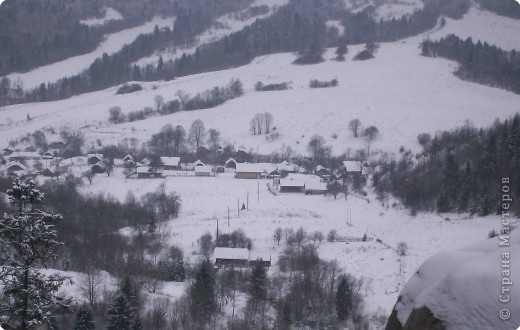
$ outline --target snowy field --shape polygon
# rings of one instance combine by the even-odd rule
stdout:
[[[330,143],[334,154],[369,147],[365,139],[353,137],[347,128],[350,120],[358,118],[366,128],[371,125],[378,127],[380,134],[369,148],[395,152],[402,146],[418,151],[420,147],[416,141],[417,135],[425,132],[432,133],[460,126],[469,118],[477,127],[490,125],[496,118],[507,118],[520,110],[520,96],[506,91],[460,80],[452,74],[457,64],[443,59],[420,56],[420,38],[416,37],[397,43],[382,43],[373,60],[360,62],[351,60],[363,47],[351,45],[346,62],[332,61],[334,49],[330,49],[325,56],[326,61],[318,65],[302,66],[291,65],[296,56],[290,53],[265,56],[255,59],[251,64],[234,69],[206,73],[180,78],[167,82],[142,83],[144,91],[123,95],[115,95],[116,87],[55,102],[18,105],[1,108],[0,139],[6,143],[11,139],[44,127],[53,127],[58,132],[62,125],[81,129],[86,133],[89,146],[99,139],[105,144],[116,144],[125,137],[134,137],[144,143],[166,123],[188,127],[196,119],[201,119],[207,128],[215,128],[221,131],[223,141],[264,153],[279,151],[284,143],[303,155],[311,135],[320,134]],[[153,106],[154,96],[161,95],[167,101],[175,99],[175,91],[182,90],[192,95],[210,88],[227,84],[233,78],[238,78],[244,83],[245,95],[213,109],[176,113],[168,116],[152,117],[146,120],[114,125],[108,123],[108,108],[119,105],[125,113]],[[280,138],[276,141],[268,141],[262,136],[252,136],[249,131],[249,122],[257,112],[271,112]],[[290,82],[290,90],[271,92],[254,92],[254,84],[258,81],[266,83]],[[329,80],[337,78],[340,86],[334,88],[310,89],[308,85],[311,79]],[[25,120],[28,114],[32,121]],[[235,125],[228,125],[231,119]]]
[[[120,20],[123,18],[119,12],[112,8],[107,8],[106,7],[104,16],[101,18],[91,18],[83,20],[80,21],[81,24],[84,24],[92,27],[105,25],[108,22],[114,20]]]
[[[152,33],[156,25],[160,28],[167,27],[173,28],[174,18],[156,18],[138,27],[128,29],[115,33],[106,36],[104,41],[95,50],[90,53],[69,58],[55,63],[40,67],[25,73],[14,73],[7,76],[12,82],[20,79],[23,83],[24,89],[31,89],[39,86],[41,83],[54,82],[62,78],[72,76],[80,73],[91,65],[94,61],[105,53],[109,55],[113,54],[121,50],[123,46],[132,42],[141,34]]]
[[[130,190],[138,197],[148,192],[153,192],[161,183],[165,184],[167,192],[174,191],[181,195],[182,205],[179,217],[164,224],[160,230],[170,233],[169,244],[180,246],[191,263],[202,257],[196,254],[198,250],[197,239],[208,231],[215,237],[217,219],[221,234],[241,228],[254,241],[252,253],[270,256],[275,264],[284,248],[284,241],[278,247],[271,237],[276,227],[297,229],[301,227],[307,232],[321,231],[326,236],[331,229],[336,229],[339,235],[350,238],[362,238],[365,233],[374,240],[367,242],[348,243],[340,242],[331,243],[324,241],[319,245],[319,255],[325,259],[336,259],[344,270],[358,277],[364,277],[367,284],[363,287],[368,311],[374,312],[380,307],[389,314],[404,284],[427,258],[440,251],[451,251],[485,239],[490,229],[499,229],[500,221],[498,217],[474,218],[464,218],[458,215],[421,214],[414,218],[398,207],[382,206],[370,192],[366,199],[352,194],[345,200],[341,194],[337,200],[320,195],[308,196],[299,193],[271,194],[265,185],[272,180],[241,180],[233,178],[232,174],[224,174],[217,177],[167,177],[163,179],[125,179],[120,168],[111,176],[99,175],[94,178],[92,185],[85,185],[82,189],[84,194],[107,193],[123,201]],[[167,285],[163,290],[163,295],[177,297],[182,293],[182,284]],[[407,242],[410,254],[400,258],[394,249],[401,240]],[[241,211],[239,219],[237,212],[237,202],[246,203],[249,192],[249,210]],[[299,180],[316,181],[317,177],[308,176],[303,179],[300,175]],[[124,234],[131,235],[131,229],[123,229]],[[230,209],[229,228],[227,217],[228,205]],[[384,244],[378,243],[375,239],[380,239]]]

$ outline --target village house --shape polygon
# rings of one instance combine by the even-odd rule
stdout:
[[[45,168],[41,173],[42,176],[49,177],[56,177],[57,175],[57,170],[56,170],[49,168]]]
[[[279,185],[279,191],[282,193],[290,193],[292,192],[299,193],[303,192],[305,188],[305,183],[294,180],[286,179],[281,179]]]
[[[268,174],[273,172],[276,168],[272,164],[268,163],[237,163],[236,166],[235,178],[242,179],[259,179],[263,177],[267,177]]]
[[[42,158],[46,160],[48,160],[53,159],[57,157],[61,157],[61,150],[59,149],[50,149],[43,153]]]
[[[225,163],[226,164],[224,164],[226,168],[235,169],[236,169],[237,165],[237,161],[233,158],[229,158]]]
[[[162,164],[163,171],[164,170],[178,170],[180,167],[180,157],[160,157]]]
[[[216,247],[213,254],[214,260],[216,266],[231,266],[240,267],[247,266],[249,262],[249,250],[245,248],[236,248]]]
[[[143,166],[139,167],[138,166],[136,170],[137,174],[137,178],[164,178],[164,174],[163,176],[161,169],[154,169],[149,167]]]
[[[25,172],[27,169],[27,167],[17,161],[14,161],[7,163],[5,167],[6,168],[6,172],[8,176],[14,176],[12,175],[20,176],[25,173]]]
[[[348,160],[350,161],[344,161],[343,164],[343,168],[344,172],[347,176],[362,175],[363,169],[363,165],[361,161],[354,161]]]
[[[90,165],[94,165],[99,163],[103,161],[103,156],[104,155],[95,153],[96,154],[88,154],[87,157],[87,163]]]
[[[199,176],[208,177],[212,175],[212,167],[210,166],[195,166],[195,176]]]
[[[122,159],[123,163],[123,167],[127,168],[131,168],[135,167],[136,163],[133,157],[129,154],[128,154]]]
[[[205,166],[206,164],[200,160],[198,160],[194,162],[193,165],[194,167],[199,166]]]
[[[40,154],[36,152],[26,151],[15,151],[8,156],[9,161],[15,161],[19,162],[30,161],[34,161],[41,160],[41,158]]]
[[[327,193],[327,183],[323,182],[307,182],[305,185],[305,195],[325,194]]]
[[[14,149],[10,148],[11,147],[7,147],[3,149],[2,150],[2,155],[7,156],[8,156],[14,152]]]
[[[94,173],[101,174],[99,173],[104,173],[106,169],[104,163],[100,161],[100,162],[97,163],[92,165],[91,168],[91,172]]]
[[[264,256],[252,254],[248,249],[244,248],[236,248],[216,247],[213,254],[215,266],[220,268],[221,267],[253,267],[259,262],[265,267],[271,267],[271,262],[269,255],[269,260]]]

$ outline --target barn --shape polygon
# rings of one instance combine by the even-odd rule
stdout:
[[[212,167],[210,166],[195,166],[195,176],[208,177],[212,175]]]
[[[233,158],[229,158],[225,163],[225,167],[228,168],[236,169],[237,165],[237,161]]]
[[[279,189],[281,193],[289,193],[293,192],[295,193],[299,193],[303,192],[305,188],[305,184],[302,182],[296,181],[294,180],[280,179]]]
[[[236,166],[235,178],[242,179],[260,179],[264,175],[268,173],[267,169],[266,171],[266,164],[262,163],[237,163]],[[270,164],[267,168],[269,168],[269,173],[273,170]]]
[[[178,170],[180,167],[180,157],[160,157],[162,164],[162,168],[165,170]]]
[[[143,166],[141,167],[137,167],[136,171],[137,173],[137,177],[140,178],[162,178],[164,177],[161,171],[149,167]]]
[[[237,266],[241,267],[248,266],[249,262],[249,250],[245,248],[234,248],[216,247],[213,252],[214,260],[216,266]]]
[[[99,163],[103,161],[103,155],[101,154],[88,154],[87,157],[87,163],[90,165],[94,165]]]
[[[304,190],[306,195],[325,194],[327,193],[327,184],[323,182],[309,182],[305,184],[305,190]]]

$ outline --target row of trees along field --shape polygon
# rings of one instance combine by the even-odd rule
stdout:
[[[342,46],[354,43],[368,43],[398,40],[433,28],[440,14],[459,19],[469,8],[469,0],[430,0],[425,3],[424,8],[408,17],[404,16],[400,20],[376,21],[371,14],[372,6],[358,13],[352,13],[337,3],[320,0],[317,7],[315,1],[292,1],[268,17],[256,21],[251,25],[222,39],[198,48],[194,54],[183,54],[179,59],[164,61],[161,57],[157,64],[140,67],[132,63],[168,44],[176,45],[185,43],[208,27],[216,13],[205,8],[198,10],[178,10],[174,29],[156,29],[152,34],[144,34],[118,52],[110,56],[106,54],[99,58],[84,72],[78,75],[61,79],[53,83],[43,84],[35,89],[26,91],[14,82],[4,80],[0,85],[4,86],[0,91],[0,105],[28,102],[57,100],[84,93],[99,90],[133,80],[151,81],[189,75],[198,73],[235,67],[249,63],[256,56],[281,52],[299,52],[303,60],[300,64],[321,62],[324,47]],[[347,34],[341,37],[337,28],[325,26],[326,20],[341,20]],[[228,0],[223,8],[231,10],[232,6]]]
[[[507,178],[509,193],[514,200],[520,196],[520,114],[512,118],[503,122],[497,120],[491,128],[477,130],[468,122],[464,126],[454,130],[440,133],[433,138],[426,134],[421,134],[418,141],[423,144],[423,152],[415,157],[409,152],[403,152],[400,161],[392,160],[382,165],[382,172],[374,174],[373,182],[380,199],[384,199],[386,194],[391,193],[400,198],[404,205],[414,213],[426,210],[444,212],[467,212],[483,215],[501,213],[502,178]],[[512,211],[516,214],[520,214],[520,208],[517,204]]]

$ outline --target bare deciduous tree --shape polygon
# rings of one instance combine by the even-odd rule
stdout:
[[[265,131],[266,134],[269,134],[270,132],[273,121],[273,116],[271,113],[267,112],[266,111],[263,115]]]
[[[208,138],[208,143],[213,149],[217,149],[218,146],[220,141],[220,133],[218,130],[214,129],[210,129],[208,132],[209,137]]]
[[[156,107],[156,111],[160,113],[164,104],[164,98],[160,95],[156,95],[154,98],[154,102]]]
[[[190,141],[195,144],[196,147],[199,147],[206,134],[206,132],[204,124],[200,119],[196,119],[192,124],[190,128],[190,133],[189,138],[190,136]]]
[[[101,292],[103,284],[103,278],[99,270],[98,270],[93,267],[89,267],[79,275],[78,288],[81,294],[88,302],[92,306],[96,303]]]
[[[360,130],[361,123],[359,119],[354,119],[350,121],[348,127],[349,125],[350,130],[353,132],[354,136],[354,137],[358,137],[359,133],[359,128]]]

